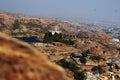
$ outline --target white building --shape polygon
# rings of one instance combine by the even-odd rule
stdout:
[[[117,42],[119,42],[119,39],[113,38],[112,41]]]
[[[120,40],[116,38],[114,38],[110,40],[110,44],[116,44],[120,42]]]
[[[55,27],[55,30],[50,30],[50,31],[52,34],[53,35],[56,33],[60,34],[62,31],[60,31],[58,27]]]

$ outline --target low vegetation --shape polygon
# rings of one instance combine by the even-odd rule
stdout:
[[[84,80],[85,78],[85,71],[84,70],[80,72],[77,70],[79,69],[75,63],[68,61],[64,59],[62,59],[58,61],[57,64],[58,64],[67,69],[68,69],[74,73],[73,75],[75,79],[76,80]]]
[[[97,73],[101,74],[105,72],[102,68],[102,67],[98,65],[99,66],[95,66],[91,69],[94,73],[98,74]]]
[[[60,33],[59,35],[58,33],[52,34],[51,32],[47,32],[44,37],[44,42],[46,43],[57,42],[61,42],[66,44],[67,45],[73,45],[74,43],[74,41],[70,39],[64,39],[66,38],[64,34]]]

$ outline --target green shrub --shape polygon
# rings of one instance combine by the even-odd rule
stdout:
[[[93,72],[102,74],[104,71],[101,66],[96,66],[91,69]]]
[[[86,75],[85,77],[85,71],[84,70],[80,72],[77,71],[73,73],[75,74],[73,75],[75,79],[76,80],[85,80]]]
[[[14,22],[12,30],[13,29],[14,30],[19,28],[20,24],[19,20],[17,18]]]
[[[75,63],[66,61],[65,59],[62,59],[57,62],[57,63],[63,67],[68,69],[74,72],[74,70],[75,72],[78,68]]]
[[[99,56],[90,56],[89,60],[90,59],[93,61],[100,61],[102,58],[104,61],[104,57],[103,59],[102,57],[98,55]]]
[[[73,45],[74,43],[74,41],[70,39],[66,40],[64,40],[63,35],[62,33],[58,34],[59,33],[55,33],[53,36],[51,32],[47,32],[46,34],[45,32],[44,41],[45,43],[56,42],[61,42],[66,44],[67,45]]]
[[[78,68],[79,69],[76,65],[75,63],[64,60],[66,59],[62,59],[58,61],[57,64],[61,65],[61,66],[70,70],[74,73],[73,75],[75,79],[76,80],[85,80],[85,76],[84,71],[85,73],[84,69],[82,72],[78,72]]]

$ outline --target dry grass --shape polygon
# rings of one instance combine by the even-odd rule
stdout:
[[[0,34],[0,80],[67,80],[66,76],[65,78],[64,70],[60,67],[48,61],[47,60],[44,56],[44,55],[39,52],[27,44],[22,42],[20,42],[16,40],[12,39],[7,36],[3,34]]]

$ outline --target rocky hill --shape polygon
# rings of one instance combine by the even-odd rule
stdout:
[[[80,23],[77,19],[77,21],[73,19],[56,18],[48,17],[39,17],[27,16],[18,14],[8,13],[0,13],[0,31],[3,31],[3,29],[5,33],[14,34],[18,33],[19,31],[19,34],[25,34],[29,33],[30,35],[30,33],[35,34],[40,34],[36,32],[38,32],[44,33],[48,31],[49,30],[54,30],[54,29],[56,26],[62,31],[65,33],[71,33],[69,32],[75,33],[80,32],[78,31],[93,32],[104,32],[104,27],[98,24],[90,23],[92,24],[88,23],[89,24],[85,23],[80,22],[82,23]],[[5,30],[6,28],[10,30],[12,31]],[[16,27],[14,26],[18,25],[18,27]],[[33,32],[34,30],[35,32]]]
[[[44,33],[48,31],[49,30],[55,30],[53,29],[57,26],[59,29],[60,30],[64,32],[64,33],[71,32],[75,32],[77,31],[74,27],[73,25],[67,23],[63,23],[65,22],[59,20],[55,18],[43,17],[38,17],[24,16],[20,15],[22,16],[16,14],[0,13],[0,31],[1,31],[8,34],[17,35],[32,35],[30,34],[34,35],[33,34],[35,35],[40,33]]]
[[[30,44],[39,50],[39,52],[30,47],[18,42],[17,41],[12,39],[12,40],[3,36],[1,36],[1,45],[3,45],[0,51],[4,51],[5,58],[0,58],[4,61],[4,60],[9,63],[8,61],[9,57],[7,53],[8,52],[9,52],[13,55],[10,55],[10,65],[7,66],[11,66],[11,64],[15,64],[15,70],[13,65],[13,67],[11,67],[15,72],[18,71],[19,73],[19,68],[23,70],[21,71],[28,77],[26,72],[27,71],[29,72],[32,69],[33,74],[38,76],[40,70],[40,73],[42,69],[45,69],[49,71],[48,74],[49,77],[49,72],[50,72],[47,67],[44,67],[44,58],[42,62],[41,57],[41,56],[45,55],[49,60],[50,61],[56,63],[65,68],[66,75],[72,80],[76,80],[85,79],[87,76],[83,73],[100,74],[99,78],[100,77],[103,76],[108,78],[108,80],[112,79],[111,78],[111,72],[116,73],[116,76],[120,75],[119,70],[120,70],[119,66],[120,46],[120,42],[119,40],[115,38],[107,33],[106,29],[102,29],[104,27],[96,24],[86,23],[80,23],[76,21],[73,21],[59,18],[39,17],[27,16],[18,14],[2,13],[0,15],[0,31],[9,35],[16,38],[29,38],[32,36],[36,36],[37,40],[43,40],[43,42],[31,43]],[[59,34],[54,34],[50,33],[50,31],[55,29],[56,28],[58,29],[63,33]],[[23,67],[28,67],[28,70],[27,69],[24,71]],[[56,73],[57,72],[53,70],[55,69],[51,69],[54,71],[52,75]],[[18,63],[24,63],[27,65],[22,65]],[[43,64],[42,68],[38,68],[38,67]],[[28,75],[31,75],[32,75],[31,71],[30,74],[28,72]],[[39,55],[35,53],[43,53]],[[6,39],[10,40],[10,43],[8,40],[8,43]],[[3,50],[8,49],[7,52]],[[118,80],[120,79],[120,77],[115,77],[119,79]],[[4,42],[8,44],[3,44]],[[14,55],[15,59],[11,57],[13,57]],[[19,53],[23,53],[24,54],[19,54]],[[15,63],[12,61],[16,61]],[[5,49],[2,48],[4,47]],[[44,77],[44,72],[43,75]],[[33,79],[36,80],[38,79]]]
[[[11,38],[5,35],[0,33],[0,67],[1,65],[0,72],[0,80],[70,80],[66,78],[65,74],[63,69],[55,64],[48,61],[44,56],[44,55],[29,45],[23,42],[21,42],[17,40]]]

